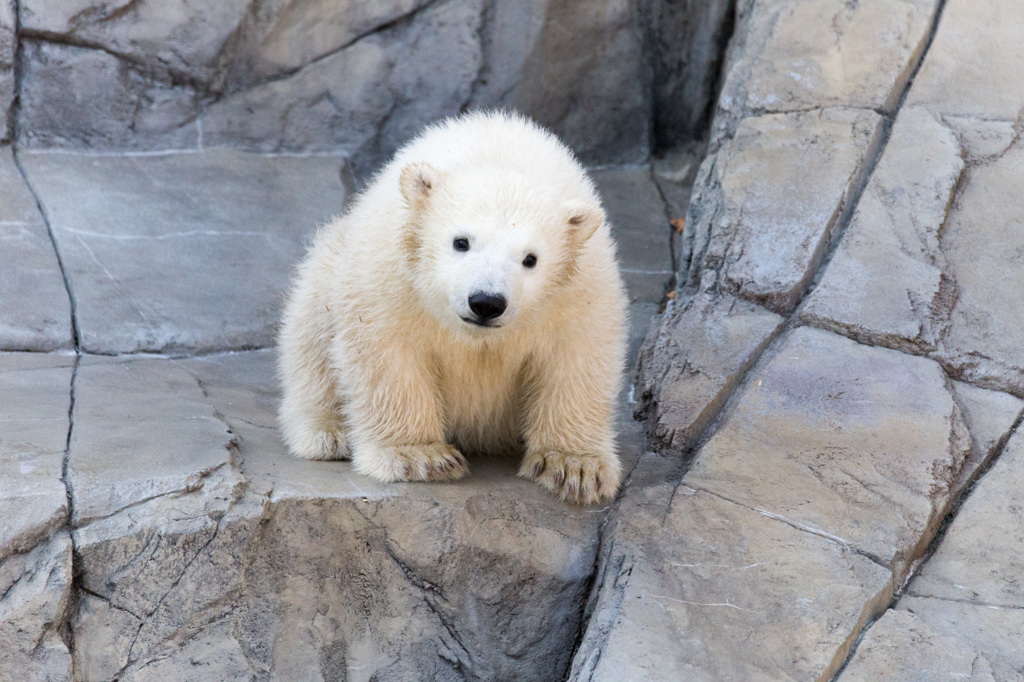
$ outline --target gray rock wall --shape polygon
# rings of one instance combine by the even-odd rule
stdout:
[[[652,68],[653,128],[654,144],[657,149],[667,149],[678,145],[681,140],[695,140],[703,136],[711,115],[726,45],[732,32],[736,0],[643,0],[641,4],[643,23],[647,30],[648,61]]]
[[[15,38],[15,11],[12,0],[6,0],[0,3],[0,142],[7,141],[10,137],[10,113],[15,90],[14,86]]]
[[[369,171],[425,123],[471,108],[517,108],[555,131],[590,164],[642,162],[651,153],[653,128],[675,136],[698,137],[703,129],[733,0],[677,5],[663,0],[606,0],[584,3],[567,0],[385,0],[369,3],[352,0],[247,0],[160,2],[156,0],[21,0],[17,7],[0,5],[0,129],[9,138],[8,114],[18,91],[16,141],[28,149],[154,150],[232,147],[264,152],[340,152],[352,157],[358,170]],[[20,49],[16,49],[14,27],[19,24]],[[20,52],[19,83],[13,66]]]

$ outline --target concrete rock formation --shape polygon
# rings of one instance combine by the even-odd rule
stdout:
[[[1024,516],[1024,310],[1021,34],[1024,18],[1014,0],[745,0],[705,3],[438,0],[179,3],[23,0],[0,8],[0,132],[15,148],[0,148],[0,678],[63,680],[268,679],[919,679],[1019,680],[1024,674]],[[458,484],[378,485],[341,462],[303,462],[287,457],[275,424],[274,327],[288,274],[318,222],[342,209],[359,176],[423,121],[464,107],[519,106],[555,128],[592,161],[646,163],[593,170],[615,229],[631,303],[631,356],[638,381],[621,398],[621,449],[629,477],[618,499],[606,508],[569,508],[514,475],[516,462],[481,458]],[[700,169],[692,144],[646,165],[652,137],[675,140],[713,117]],[[692,65],[723,60],[721,93],[708,110],[716,79]]]
[[[229,147],[268,152],[339,153],[347,155],[360,173],[368,173],[427,122],[471,108],[510,107],[527,113],[565,138],[586,161],[605,164],[644,161],[650,150],[653,111],[688,140],[700,138],[713,95],[731,12],[731,0],[691,4],[684,19],[653,0],[606,0],[599,3],[541,0],[510,4],[491,0],[390,0],[370,3],[293,0],[163,3],[156,1],[18,0],[19,47],[12,34],[16,23],[9,6],[0,7],[0,127],[6,140],[12,97],[18,91],[17,139],[24,148],[178,150]],[[670,60],[662,46],[670,40],[677,45]],[[688,110],[679,113],[677,94],[684,94]],[[652,74],[664,85],[652,97]],[[20,81],[13,83],[17,50]]]
[[[644,454],[604,535],[590,617],[572,671],[572,680],[664,679],[667,669],[693,679],[781,677],[804,679],[956,679],[1017,680],[1023,674],[1019,555],[1024,549],[1014,518],[1020,507],[1019,458],[1024,387],[1021,357],[1021,213],[1019,134],[1024,97],[1010,65],[1021,48],[1010,36],[1022,16],[1009,2],[753,2],[741,2],[707,155],[697,176],[681,242],[680,285],[662,321],[655,321],[641,356],[638,392],[657,454]]]

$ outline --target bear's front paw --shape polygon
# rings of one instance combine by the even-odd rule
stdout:
[[[611,501],[617,493],[621,477],[621,468],[615,456],[586,456],[572,455],[557,451],[537,451],[527,454],[522,463],[518,475],[536,482],[565,501],[585,505]]]
[[[355,467],[359,472],[386,482],[403,481],[448,481],[460,479],[468,473],[468,464],[462,454],[451,445],[443,443],[432,443],[420,445],[403,445],[378,447],[364,456],[356,456]]]
[[[350,459],[350,454],[344,431],[340,429],[334,430],[322,430],[310,428],[285,429],[285,439],[291,452],[299,458],[313,460],[329,460]]]

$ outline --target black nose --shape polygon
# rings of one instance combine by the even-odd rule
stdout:
[[[468,300],[470,309],[479,317],[481,321],[485,322],[498,317],[503,314],[507,306],[507,301],[503,296],[481,292],[471,294]]]

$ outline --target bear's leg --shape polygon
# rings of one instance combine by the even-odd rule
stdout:
[[[349,432],[354,468],[358,472],[384,482],[403,481],[443,481],[461,479],[468,471],[468,464],[460,452],[451,445],[444,442],[444,429],[440,397],[429,373],[429,361],[413,352],[415,344],[405,343],[402,348],[377,346],[360,357],[354,358],[342,352],[350,364],[347,373],[351,394],[345,402],[346,422],[352,426]]]
[[[300,458],[316,460],[345,459],[349,456],[340,400],[330,359],[331,323],[307,278],[302,278],[285,312],[279,342],[279,370],[283,392],[279,413],[279,421],[284,439],[291,453]]]
[[[290,389],[286,387],[279,413],[279,420],[282,430],[283,437],[291,453],[300,458],[315,460],[349,459],[350,455],[340,408],[340,401],[323,395],[319,401],[311,398],[313,391],[303,391],[301,387]]]
[[[530,402],[526,407],[525,424],[526,453],[519,470],[519,476],[535,481],[564,500],[579,504],[591,504],[613,500],[621,482],[621,467],[616,451],[613,424],[614,402],[621,373],[617,361],[617,347],[593,349],[584,344],[566,344],[575,348],[550,359],[530,373]]]

